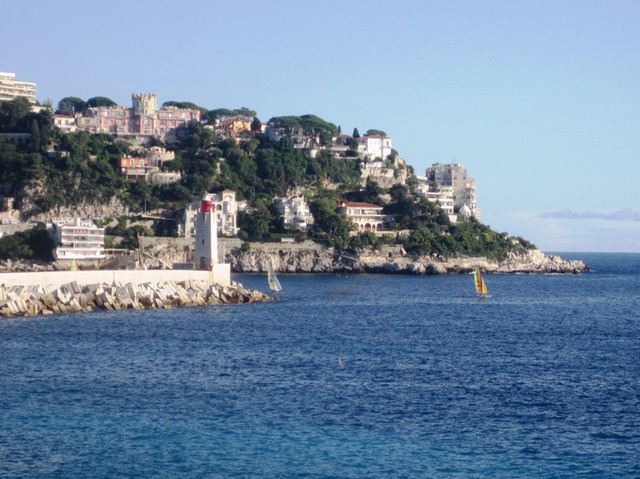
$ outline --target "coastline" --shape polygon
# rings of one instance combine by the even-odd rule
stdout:
[[[242,285],[228,281],[218,282],[207,280],[193,270],[145,269],[118,270],[72,271],[57,263],[9,262],[0,262],[0,317],[27,316],[108,310],[163,308],[268,301],[270,297],[262,292],[246,290]],[[385,255],[378,252],[357,255],[339,250],[315,246],[308,248],[298,244],[294,248],[271,244],[260,247],[255,244],[247,250],[235,249],[226,254],[227,268],[236,273],[265,273],[271,263],[275,271],[289,273],[330,273],[432,275],[466,274],[478,267],[487,274],[578,274],[589,271],[590,267],[581,260],[566,260],[556,255],[546,254],[538,250],[530,250],[522,254],[511,253],[502,261],[481,257],[445,258],[413,258],[388,251]]]
[[[546,254],[538,250],[529,250],[524,254],[510,253],[505,260],[500,261],[483,257],[439,258],[426,257],[417,259],[393,254],[361,254],[356,256],[338,250],[324,249],[300,249],[294,250],[254,247],[247,251],[230,253],[225,260],[231,264],[232,271],[243,273],[265,273],[270,262],[276,271],[291,273],[362,273],[391,274],[436,275],[471,273],[478,266],[486,273],[499,274],[577,274],[589,271],[590,267],[581,260],[565,260],[558,256]]]

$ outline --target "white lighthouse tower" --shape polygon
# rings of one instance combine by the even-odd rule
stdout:
[[[212,200],[206,196],[201,202],[200,210],[197,214],[197,218],[195,224],[194,269],[201,270],[214,271],[219,262],[218,257],[217,224],[217,215],[214,207],[212,209]]]

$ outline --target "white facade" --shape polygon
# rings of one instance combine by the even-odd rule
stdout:
[[[56,222],[53,225],[53,236],[58,245],[54,253],[56,260],[97,260],[105,257],[104,248],[104,228],[99,228],[91,221],[77,218],[72,220]]]
[[[358,151],[359,153],[372,159],[379,158],[384,160],[392,153],[392,141],[389,137],[378,135],[367,135],[358,139]]]
[[[291,229],[305,231],[311,227],[314,223],[314,218],[310,211],[309,207],[306,203],[303,197],[292,197],[288,198],[274,198],[274,206],[280,217],[284,218],[284,224],[287,229]]]
[[[15,74],[13,73],[0,72],[0,101],[9,101],[19,97],[26,98],[31,103],[36,103],[36,83],[19,81],[15,80]]]
[[[354,223],[358,232],[377,231],[383,230],[385,226],[385,217],[382,206],[368,203],[356,202],[343,202],[338,209],[338,213]]]
[[[66,115],[57,114],[53,115],[55,128],[56,127],[64,133],[72,133],[78,130],[75,117]]]
[[[441,187],[436,189],[431,187],[426,183],[420,183],[418,187],[414,191],[415,194],[427,198],[428,201],[438,204],[442,210],[446,213],[451,223],[457,223],[457,216],[454,211],[454,206],[453,191],[451,187]]]
[[[221,192],[207,195],[211,200],[217,216],[217,226],[218,230],[222,236],[237,236],[238,231],[237,224],[237,217],[238,205],[235,198],[235,191],[230,189],[226,189]]]
[[[430,182],[438,188],[447,187],[451,187],[455,207],[460,208],[465,204],[472,214],[479,220],[480,214],[476,199],[476,195],[475,180],[467,177],[467,172],[463,165],[458,163],[444,164],[437,163],[426,169],[426,175]]]
[[[207,198],[202,200],[200,208],[195,217],[195,234],[194,257],[194,265],[195,269],[200,270],[214,271],[219,262],[218,253],[216,218],[216,213],[212,206],[212,201]]]
[[[210,193],[204,196],[204,200],[211,200],[212,208],[216,215],[217,233],[220,236],[234,237],[238,235],[237,219],[237,215],[240,204],[235,200],[235,190],[226,189],[218,193]],[[181,223],[179,226],[179,235],[186,237],[193,237],[195,233],[196,223],[196,217],[201,208],[201,203],[195,202],[188,205],[182,213]]]

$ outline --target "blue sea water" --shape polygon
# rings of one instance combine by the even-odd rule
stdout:
[[[491,300],[477,302],[470,276],[278,275],[285,290],[279,301],[258,304],[125,312],[108,312],[0,320],[0,477],[5,478],[250,478],[431,478],[626,478],[640,475],[640,254],[562,254],[566,258],[582,258],[593,270],[583,275],[486,275]],[[267,291],[266,279],[260,275],[234,275],[246,287]]]

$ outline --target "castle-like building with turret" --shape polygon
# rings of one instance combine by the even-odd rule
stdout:
[[[141,142],[156,137],[165,142],[174,142],[178,139],[181,129],[185,128],[190,122],[199,122],[201,111],[170,106],[158,107],[156,95],[152,94],[133,93],[132,98],[132,107],[118,106],[89,108],[84,115],[76,118],[78,129],[93,133],[111,134]]]

